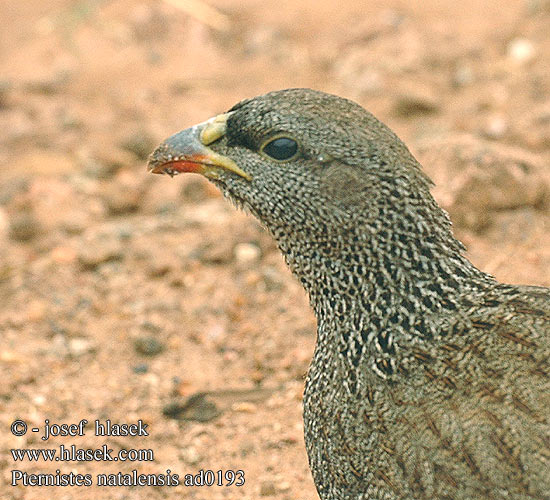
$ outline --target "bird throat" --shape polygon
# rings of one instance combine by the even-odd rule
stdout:
[[[289,266],[307,291],[318,322],[318,333],[316,355],[346,357],[345,363],[352,370],[363,371],[367,366],[381,379],[391,378],[395,373],[401,358],[416,345],[434,342],[454,326],[445,318],[453,318],[460,297],[467,289],[471,295],[473,286],[481,289],[492,279],[475,268],[461,253],[461,244],[445,233],[440,235],[436,233],[420,238],[412,233],[399,233],[393,227],[393,231],[351,232],[312,243],[311,234],[307,240],[293,237],[291,246],[286,244],[287,238],[279,239],[279,245]],[[353,376],[345,379],[353,385]]]

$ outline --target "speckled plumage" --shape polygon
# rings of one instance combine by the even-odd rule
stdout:
[[[345,99],[305,89],[289,89],[243,101],[230,110],[224,135],[207,147],[235,162],[251,179],[220,169],[211,178],[231,201],[250,210],[274,236],[290,268],[306,289],[318,321],[317,342],[304,393],[305,440],[314,480],[322,500],[412,499],[467,500],[481,499],[550,500],[550,290],[545,288],[503,285],[476,268],[463,255],[463,246],[453,237],[449,218],[429,194],[431,184],[408,149],[389,129],[361,107]],[[288,161],[276,161],[260,151],[266,139],[283,134],[298,141],[299,154]],[[167,157],[166,146],[152,156],[152,165],[162,164]]]

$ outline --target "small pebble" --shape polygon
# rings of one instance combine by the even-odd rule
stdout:
[[[495,115],[490,117],[488,122],[484,130],[484,134],[488,137],[492,139],[497,139],[501,138],[505,135],[508,130],[508,125],[507,121],[504,116],[499,115]]]
[[[43,300],[39,299],[35,299],[30,302],[27,307],[26,312],[26,321],[30,323],[36,323],[41,322],[44,318],[48,308],[47,303]]]
[[[61,358],[66,357],[69,353],[68,347],[65,335],[62,333],[57,333],[52,337],[51,347],[52,353]]]
[[[536,54],[536,49],[533,43],[529,40],[525,38],[515,38],[508,44],[507,49],[507,54],[510,60],[514,62],[519,64],[523,64],[528,63],[534,59]]]
[[[256,244],[250,243],[240,243],[235,246],[233,251],[235,259],[238,264],[245,265],[250,264],[256,262],[260,259],[261,255],[261,250]]]
[[[257,407],[258,406],[253,403],[244,401],[242,402],[237,402],[232,405],[232,410],[236,412],[247,413],[251,413],[249,414],[256,413],[257,411]]]
[[[150,321],[146,320],[141,323],[141,328],[150,332],[152,332],[157,333],[161,331],[161,327],[154,323]]]
[[[290,490],[291,488],[291,486],[289,482],[283,481],[279,483],[279,489],[281,492],[285,492]]]
[[[10,350],[3,350],[1,351],[0,352],[0,362],[5,363],[22,363],[26,361],[26,358],[23,357],[18,353],[14,351]]]
[[[11,221],[10,226],[10,235],[12,239],[22,242],[27,242],[37,237],[41,231],[41,227],[37,219],[31,213],[26,213],[15,216]]]
[[[467,65],[462,65],[457,67],[453,74],[452,83],[454,87],[463,87],[468,85],[472,83],[474,79],[473,71],[471,67]]]
[[[147,356],[154,356],[161,353],[165,350],[164,344],[155,338],[150,336],[142,336],[134,339],[134,347],[136,351],[140,354]]]
[[[51,250],[50,255],[52,261],[58,264],[68,264],[72,263],[76,260],[77,256],[76,252],[73,248],[64,246],[60,246]]]
[[[272,496],[276,494],[277,493],[275,485],[276,484],[272,481],[264,481],[261,483],[260,490],[260,496]]]
[[[74,338],[69,341],[68,346],[70,354],[77,357],[90,352],[94,352],[95,348],[90,340],[85,338]]]
[[[254,441],[244,440],[240,442],[240,447],[239,449],[241,457],[244,458],[250,454],[255,452],[255,446],[253,442]]]
[[[196,393],[191,396],[183,403],[177,401],[169,404],[164,407],[162,412],[166,417],[182,420],[188,420],[202,422],[208,422],[219,416],[221,412],[213,402],[207,399],[207,395],[204,393]]]
[[[147,274],[152,278],[161,278],[166,275],[172,270],[173,266],[169,260],[157,257],[155,257],[148,261],[147,262]]]
[[[233,258],[233,254],[231,244],[226,240],[222,240],[214,243],[206,243],[193,250],[190,254],[190,258],[196,258],[206,264],[225,264],[231,262]]]
[[[61,222],[60,227],[63,231],[70,235],[75,235],[82,234],[86,228],[89,224],[89,220],[87,214],[80,212],[73,212],[70,218]]]
[[[33,403],[38,406],[42,406],[46,401],[46,397],[44,395],[38,394],[32,398]]]
[[[195,465],[199,463],[202,459],[202,457],[194,446],[190,446],[185,448],[181,452],[181,456],[184,462],[189,465]]]
[[[439,109],[439,105],[433,96],[426,94],[414,94],[410,93],[397,96],[394,106],[394,113],[397,115],[405,118],[416,115],[422,115],[436,113]]]
[[[224,324],[220,322],[216,322],[211,325],[206,329],[204,334],[204,338],[211,342],[218,343],[222,343],[227,336],[227,329]]]
[[[147,373],[147,372],[149,368],[147,364],[143,363],[141,364],[135,365],[133,368],[133,372],[137,374],[140,374]]]

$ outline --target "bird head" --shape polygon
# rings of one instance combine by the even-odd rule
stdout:
[[[449,219],[429,194],[431,183],[405,145],[392,131],[359,105],[349,100],[309,89],[286,89],[242,101],[226,112],[171,136],[152,153],[149,162],[149,171],[173,175],[184,172],[200,173],[218,186],[228,199],[252,212],[274,236],[293,270],[301,269],[309,257],[323,255],[325,259],[346,258],[344,253],[372,251],[379,245],[415,246],[424,238],[433,244],[451,245],[453,251],[461,251],[462,247],[451,235]]]

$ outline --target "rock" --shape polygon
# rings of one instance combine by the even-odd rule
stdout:
[[[236,412],[247,413],[252,414],[257,412],[257,405],[253,403],[245,401],[241,401],[243,402],[238,402],[234,403],[231,407],[232,410]]]
[[[71,212],[70,217],[68,217],[64,220],[60,222],[60,228],[65,232],[70,235],[76,235],[81,234],[85,231],[87,227],[91,222],[91,215],[87,213],[82,210],[76,211],[76,210]]]
[[[214,322],[205,329],[203,337],[209,342],[219,345],[223,344],[223,343],[227,336],[227,328],[223,322]]]
[[[241,458],[244,458],[253,453],[256,451],[256,448],[253,441],[244,439],[240,441],[239,449]]]
[[[455,70],[452,77],[452,83],[453,87],[457,88],[464,87],[473,83],[474,79],[474,75],[471,66],[467,65],[459,65]]]
[[[284,492],[288,491],[291,489],[291,485],[290,483],[286,481],[283,481],[279,483],[279,491]]]
[[[233,247],[232,242],[225,238],[219,240],[202,244],[191,252],[190,257],[195,258],[206,264],[227,264],[233,260]]]
[[[27,242],[37,237],[41,232],[41,227],[37,219],[31,212],[15,215],[10,222],[10,235],[12,239],[22,242]]]
[[[144,363],[142,363],[135,365],[133,368],[133,372],[137,374],[143,374],[148,372],[149,368],[149,366],[148,365]]]
[[[526,64],[530,62],[535,58],[536,54],[536,49],[533,43],[529,40],[525,38],[514,38],[507,46],[507,56],[513,63],[517,64],[522,65]]]
[[[24,363],[28,359],[16,351],[9,351],[6,349],[0,350],[0,361],[3,363],[11,363],[15,364],[20,363]]]
[[[31,323],[38,323],[44,320],[44,318],[48,309],[47,303],[43,300],[39,299],[35,299],[30,302],[27,307],[26,312],[26,322]]]
[[[174,402],[167,405],[163,408],[163,414],[168,417],[180,420],[189,420],[201,422],[208,422],[219,416],[221,412],[215,404],[207,398],[207,394],[203,392],[192,394],[185,402]]]
[[[77,253],[73,248],[66,246],[59,246],[51,250],[50,255],[52,261],[58,264],[70,264],[76,261],[77,257]]]
[[[252,381],[256,384],[259,384],[265,379],[266,375],[265,373],[258,369],[255,369],[250,372],[249,376]]]
[[[418,157],[435,184],[433,194],[445,209],[449,211],[453,222],[460,227],[478,231],[491,224],[494,216],[499,212],[524,207],[539,209],[547,204],[550,198],[550,185],[544,174],[544,166],[538,157],[522,149],[482,140],[472,136],[463,135],[444,138],[439,137],[422,142],[417,147]]]
[[[500,139],[505,135],[509,128],[508,123],[505,117],[501,114],[497,114],[490,117],[483,131],[485,136],[492,139]]]
[[[234,256],[237,263],[244,266],[252,264],[258,262],[261,256],[261,250],[256,244],[250,243],[239,243],[234,247],[233,252]]]
[[[136,351],[140,354],[147,356],[154,356],[159,354],[165,350],[165,345],[154,337],[148,336],[140,336],[134,340],[134,347]]]
[[[203,458],[196,449],[194,446],[190,446],[181,450],[181,457],[184,462],[189,465],[195,465],[201,462]]]
[[[162,328],[156,324],[150,321],[145,321],[141,323],[140,327],[144,330],[155,333],[157,333],[161,332]]]
[[[416,90],[412,90],[408,92],[401,94],[396,97],[393,109],[394,113],[398,116],[407,118],[416,115],[431,114],[437,112],[440,106],[436,98],[429,92],[421,92]]]
[[[51,344],[51,353],[60,358],[64,358],[69,355],[69,351],[65,335],[62,333],[58,333],[53,336]]]
[[[80,337],[76,337],[69,340],[68,345],[69,352],[73,357],[78,357],[91,352],[93,352],[97,349],[95,347],[89,339]]]
[[[146,270],[149,277],[156,278],[161,278],[165,276],[172,271],[176,266],[177,268],[177,263],[171,257],[167,256],[160,255],[156,255],[150,258],[146,262]]]
[[[260,486],[260,496],[272,496],[276,495],[277,491],[274,481],[262,481],[261,485]]]

